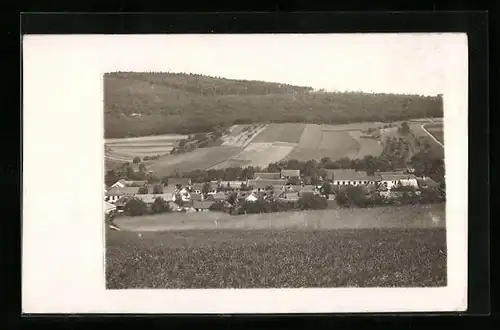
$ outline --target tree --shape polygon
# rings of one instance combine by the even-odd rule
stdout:
[[[143,215],[147,213],[147,204],[141,200],[134,198],[128,201],[124,206],[124,212],[129,215],[132,216],[138,216]]]
[[[148,194],[149,191],[147,186],[143,186],[138,189],[138,194]]]
[[[407,135],[410,131],[410,130],[409,126],[407,122],[403,122],[400,127],[400,133],[404,135]]]
[[[327,199],[329,196],[329,195],[333,193],[333,189],[331,184],[328,182],[324,182],[322,185],[320,190],[322,195],[324,195]]]
[[[110,170],[106,172],[105,179],[105,184],[109,186],[113,185],[115,183],[119,180],[119,178],[117,174],[114,170]]]
[[[234,192],[230,194],[227,199],[228,202],[233,205],[236,203],[238,195],[236,192]]]
[[[140,172],[144,172],[146,171],[146,167],[144,163],[140,163],[139,166],[139,170]]]
[[[202,187],[202,192],[205,196],[206,195],[209,193],[211,186],[210,188],[210,183],[206,182],[205,182]]]
[[[157,197],[154,201],[151,207],[152,212],[155,213],[159,213],[170,212],[171,210],[169,204],[161,197]]]
[[[327,207],[328,203],[326,199],[324,197],[314,194],[310,193],[312,194],[303,194],[299,199],[298,204],[299,208],[303,210],[314,209],[324,209]]]
[[[133,162],[135,164],[137,164],[141,162],[141,158],[137,156],[138,157],[134,157]]]
[[[155,184],[157,185],[154,185],[153,190],[153,194],[162,194],[163,192],[163,185],[159,184]]]

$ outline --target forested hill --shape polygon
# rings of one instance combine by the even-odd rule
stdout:
[[[390,121],[431,116],[440,118],[443,114],[441,97],[427,97],[415,95],[374,94],[364,93],[335,93],[315,92],[309,87],[257,81],[236,80],[183,73],[132,73],[119,72],[106,74],[104,78],[105,124],[106,137],[118,137],[148,135],[168,133],[191,133],[210,130],[217,125],[230,125],[236,123],[265,122],[308,122],[338,124],[362,121]]]

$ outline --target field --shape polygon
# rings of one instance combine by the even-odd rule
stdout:
[[[442,146],[429,136],[429,135],[422,126],[425,123],[409,123],[410,128],[412,132],[417,138],[422,137],[427,141],[430,143],[432,153],[436,156],[439,157],[444,158],[444,150],[443,146]],[[427,127],[427,125],[424,126]]]
[[[279,124],[271,124],[263,131],[254,138],[251,142],[260,143],[279,142],[298,143],[302,135],[304,130],[305,124],[297,123],[283,123]]]
[[[357,153],[354,157],[360,159],[366,156],[371,155],[375,157],[379,156],[383,152],[383,147],[382,143],[378,140],[373,139],[369,138],[362,138],[363,133],[360,131],[353,130],[348,132],[359,144],[359,148]]]
[[[232,230],[201,230],[154,233],[143,233],[141,237],[129,232],[108,232],[106,244],[106,289],[145,288],[165,288],[172,289],[195,288],[279,288],[322,287],[428,287],[447,286],[446,263],[447,254],[445,229],[409,229],[393,228],[389,229],[347,229],[318,231]]]
[[[150,136],[130,138],[112,139],[106,139],[105,143],[107,147],[106,156],[110,161],[123,162],[131,162],[133,158],[138,156],[140,157],[162,155],[168,154],[172,149],[174,142],[188,137],[184,135],[159,135],[157,136]]]
[[[444,135],[443,124],[441,123],[434,123],[432,124],[427,124],[424,126],[427,131],[434,136],[437,140],[443,144],[444,144]]]
[[[283,142],[265,143],[258,143],[252,142],[242,151],[238,154],[232,157],[225,162],[213,167],[214,168],[224,168],[236,165],[243,166],[263,167],[262,168],[266,167],[271,163],[277,162],[284,158],[295,148],[296,144]]]
[[[146,161],[147,168],[160,176],[172,174],[175,170],[184,171],[225,168],[235,166],[254,166],[267,167],[270,163],[292,159],[303,161],[314,159],[318,161],[325,157],[335,160],[345,157],[354,158],[362,158],[367,155],[378,156],[382,153],[383,147],[380,141],[369,138],[363,138],[362,129],[382,127],[383,123],[367,122],[366,123],[337,125],[328,125],[293,123],[279,123],[255,125],[248,131],[243,130],[251,125],[233,125],[229,134],[223,137],[223,144],[219,147],[200,148],[193,151],[181,154],[164,156],[169,153],[173,142],[187,136],[177,135],[167,135],[137,138],[117,139],[107,139],[107,145],[110,149],[106,153],[106,160],[108,164],[130,161],[136,156],[148,156],[163,155],[157,160]],[[430,142],[433,150],[440,157],[444,155],[443,148],[431,138],[422,127],[425,123],[431,123],[429,119],[409,121],[410,128],[417,137],[422,136]],[[395,127],[382,130],[382,139],[401,136],[397,129],[398,122],[394,122]],[[425,125],[439,137],[439,123]]]
[[[335,126],[325,125],[307,124],[300,140],[297,146],[285,159],[295,159],[303,161],[314,159],[319,160],[324,157],[328,157],[334,160],[344,157],[355,157],[360,149],[360,145],[358,141],[351,136],[347,130],[335,130]]]
[[[134,217],[118,217],[115,222],[124,230],[145,232],[152,231],[207,229],[319,229],[324,230],[362,228],[444,228],[446,223],[444,203],[434,205],[403,206],[395,207],[380,207],[369,209],[354,208],[350,209],[342,209],[276,213],[268,214],[255,214],[232,216],[226,213],[212,212],[172,213]]]
[[[170,175],[177,170],[180,172],[191,171],[199,169],[201,170],[209,168],[225,161],[238,153],[242,149],[235,147],[212,147],[210,148],[199,148],[187,153],[166,156],[154,161],[146,162],[147,168],[152,171],[158,176],[165,176]]]

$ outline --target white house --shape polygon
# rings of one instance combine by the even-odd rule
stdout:
[[[391,189],[399,185],[404,186],[411,186],[418,189],[419,185],[416,176],[412,174],[407,174],[402,172],[381,172],[376,174],[380,176],[380,184],[390,190]]]
[[[139,187],[115,187],[117,186],[110,188],[105,194],[105,201],[112,203],[116,202],[123,197],[128,197],[135,196],[137,193],[138,195]]]
[[[374,184],[380,180],[378,176],[374,175],[368,175],[368,173],[364,171],[357,171],[353,169],[327,169],[327,179],[331,181],[335,185],[343,186],[344,185],[350,185],[354,186]]]
[[[245,201],[254,202],[258,200],[258,198],[253,194],[249,194],[245,199]]]

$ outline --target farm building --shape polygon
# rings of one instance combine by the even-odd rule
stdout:
[[[197,193],[193,192],[191,194],[191,201],[203,201],[204,199],[203,200],[203,195],[201,193]]]
[[[275,179],[273,180],[249,180],[248,185],[254,189],[255,191],[259,191],[267,189],[269,187],[273,187],[273,189],[276,187],[284,187],[286,184],[286,180],[280,179]]]
[[[277,173],[255,173],[254,176],[254,180],[270,180],[279,179],[281,178],[280,173],[276,172]]]
[[[192,193],[196,193],[201,194],[202,192],[202,188],[203,190],[204,183],[193,183],[191,186]]]
[[[227,197],[225,193],[219,192],[218,193],[211,195],[210,198],[211,199],[215,201],[225,201]]]
[[[252,193],[248,195],[245,199],[245,201],[254,202],[258,200],[258,197],[254,194]]]
[[[212,201],[199,201],[195,200],[194,202],[193,200],[193,208],[197,211],[209,211],[211,205],[215,203]]]
[[[137,194],[138,194],[139,188],[140,187],[115,187],[117,186],[110,188],[105,194],[105,201],[113,203],[114,202],[118,201],[120,198],[128,196],[133,196]]]
[[[130,180],[121,179],[119,180],[111,186],[111,188],[118,187],[118,188],[131,187],[136,187],[143,186],[148,182],[143,180],[134,181]]]
[[[219,183],[219,187],[222,188],[229,189],[238,190],[242,188],[242,186],[248,185],[248,180],[246,181],[222,181]]]
[[[374,184],[379,181],[378,177],[374,175],[369,175],[364,171],[357,171],[353,169],[327,169],[327,179],[331,181],[335,185],[363,185]]]
[[[399,185],[406,186],[411,186],[417,188],[419,187],[417,179],[415,175],[411,174],[407,174],[402,171],[397,172],[377,172],[375,176],[379,176],[381,184],[389,190],[395,186]]]
[[[282,170],[281,173],[281,178],[283,179],[300,178],[300,170]]]
[[[174,186],[174,187],[179,185],[182,187],[187,187],[191,185],[191,179],[189,178],[168,178],[167,183],[168,186]]]
[[[280,199],[290,201],[296,201],[299,199],[299,195],[301,195],[297,192],[283,192],[278,196],[279,198]]]

